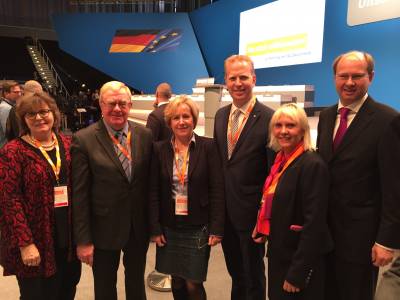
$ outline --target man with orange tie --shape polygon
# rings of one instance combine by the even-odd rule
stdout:
[[[375,101],[368,95],[368,88],[374,77],[374,60],[370,54],[359,51],[351,51],[337,57],[333,64],[334,78],[339,100],[337,104],[321,112],[318,127],[318,137],[317,142],[318,152],[327,163],[330,169],[331,181],[328,214],[328,221],[335,244],[334,251],[328,254],[326,300],[373,300],[379,267],[390,263],[393,257],[393,249],[400,247],[398,236],[400,222],[398,214],[399,204],[388,193],[393,185],[399,184],[398,177],[388,170],[383,163],[385,158],[397,155],[391,147],[387,147],[384,137],[397,112],[391,108]]]
[[[233,100],[232,105],[225,106],[218,110],[215,117],[214,137],[223,166],[223,170],[225,182],[226,208],[226,220],[224,236],[222,243],[227,268],[232,280],[231,300],[263,300],[266,296],[266,283],[264,263],[265,245],[255,243],[252,238],[252,233],[256,220],[264,182],[269,171],[270,163],[273,159],[273,152],[267,148],[268,142],[268,127],[273,111],[259,102],[253,94],[253,89],[256,82],[256,76],[253,63],[249,57],[244,55],[233,55],[225,60],[225,80],[227,88]]]

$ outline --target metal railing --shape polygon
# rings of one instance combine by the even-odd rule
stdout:
[[[58,73],[46,52],[38,39],[34,39],[34,45],[44,59],[47,66],[52,73],[55,80],[56,87],[54,88],[57,88],[57,93],[62,92],[69,100],[70,94],[68,90],[64,84]]]

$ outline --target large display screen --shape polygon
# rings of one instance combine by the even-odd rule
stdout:
[[[239,53],[249,55],[254,62],[255,68],[265,68],[312,63],[321,62],[322,58],[324,25],[325,5],[325,0],[280,0],[249,10],[245,11],[240,14],[240,24]]]

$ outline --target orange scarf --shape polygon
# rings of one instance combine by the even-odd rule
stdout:
[[[274,196],[275,190],[283,173],[292,162],[304,152],[304,147],[302,141],[293,152],[286,156],[284,155],[283,150],[279,152],[276,157],[274,163],[268,176],[264,184],[260,210],[258,215],[256,228],[257,232],[265,235],[269,235],[270,231],[270,223],[271,217],[272,203]]]

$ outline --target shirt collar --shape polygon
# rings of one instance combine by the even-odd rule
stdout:
[[[250,105],[252,105],[253,101],[257,100],[256,99],[256,98],[254,95],[248,102],[241,107],[240,108],[236,106],[232,101],[232,104],[230,114],[231,114],[237,109],[239,109],[243,114],[247,114],[246,113]]]
[[[129,127],[129,126],[128,122],[126,122],[122,130],[115,130],[111,127],[103,120],[104,125],[105,123],[106,128],[110,135],[115,136],[117,132],[121,132],[122,131],[125,135],[126,136],[128,135]]]
[[[170,102],[168,101],[162,101],[164,102],[159,102],[157,105],[157,107],[159,107],[165,104],[168,104]]]
[[[189,145],[189,149],[191,146],[191,145],[195,146],[196,142],[195,135],[193,132]],[[173,135],[171,138],[171,145],[174,150],[174,142],[175,138]]]
[[[6,102],[7,103],[13,107],[17,104],[16,103],[15,101],[12,101],[4,97],[2,97],[2,101]]]
[[[341,102],[339,98],[338,107],[338,111],[343,107],[349,108],[351,112],[358,113],[359,110],[366,100],[368,96],[368,93],[366,93],[361,99],[350,104],[346,106],[344,106]]]

